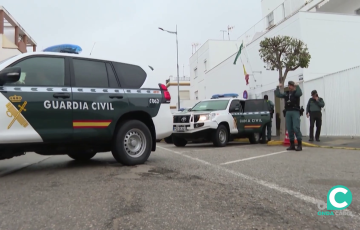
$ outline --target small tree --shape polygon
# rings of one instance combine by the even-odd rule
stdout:
[[[310,62],[311,56],[308,51],[307,45],[300,40],[287,36],[277,36],[270,38],[266,38],[260,42],[260,48],[259,53],[262,60],[269,66],[271,70],[275,70],[279,72],[279,76],[280,92],[284,93],[284,84],[287,76],[290,71],[294,71],[299,68],[308,68]],[[285,134],[285,119],[281,119],[280,128],[280,138],[284,140]],[[284,101],[280,99],[280,107],[281,115],[284,108]]]

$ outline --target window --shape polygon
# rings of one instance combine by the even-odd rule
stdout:
[[[108,75],[109,81],[109,87],[112,88],[117,88],[119,87],[116,77],[110,64],[108,63],[106,64],[107,68]]]
[[[229,100],[215,100],[213,101],[204,101],[200,102],[193,107],[192,111],[211,111],[220,110],[224,110],[226,109],[229,102]]]
[[[195,96],[195,100],[198,100],[198,91],[196,91],[194,92]]]
[[[236,112],[240,112],[241,105],[240,107],[240,101],[238,100],[233,100],[230,105],[229,110],[229,112],[235,112],[235,108],[239,108],[237,111],[236,109]]]
[[[142,86],[145,81],[147,77],[147,75],[145,71],[139,66],[128,64],[116,62],[113,62],[114,67],[118,77],[119,77],[121,87],[123,88],[132,89],[138,89]]]
[[[268,21],[268,27],[270,27],[274,25],[274,16],[272,11],[267,17]]]
[[[74,70],[75,76],[75,86],[78,87],[88,87],[105,88],[109,87],[107,72],[106,66],[104,62],[87,60],[75,59],[73,59]]]
[[[14,83],[7,83],[4,85],[11,85],[34,86],[64,86],[65,82],[65,62],[64,58],[50,57],[32,57],[19,62],[12,67],[21,67],[21,75],[19,81]]]
[[[263,99],[250,99],[245,101],[244,112],[255,112],[268,111],[268,106],[265,100]]]
[[[195,75],[194,79],[198,77],[197,68],[195,68],[194,71]]]

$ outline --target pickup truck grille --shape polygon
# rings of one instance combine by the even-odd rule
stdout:
[[[179,115],[181,116],[174,116],[174,123],[189,123],[190,121],[189,122],[190,118],[190,115],[181,115],[183,116]]]

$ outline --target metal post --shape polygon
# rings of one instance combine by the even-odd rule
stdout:
[[[176,27],[176,39],[177,55],[177,69],[178,85],[178,111],[181,107],[180,106],[180,102],[179,87],[179,71],[178,56],[178,44],[177,29],[177,24]]]

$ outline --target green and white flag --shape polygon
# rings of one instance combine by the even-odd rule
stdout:
[[[242,49],[243,47],[243,43],[242,43],[236,56],[233,64],[235,65],[237,60],[241,54]]]

